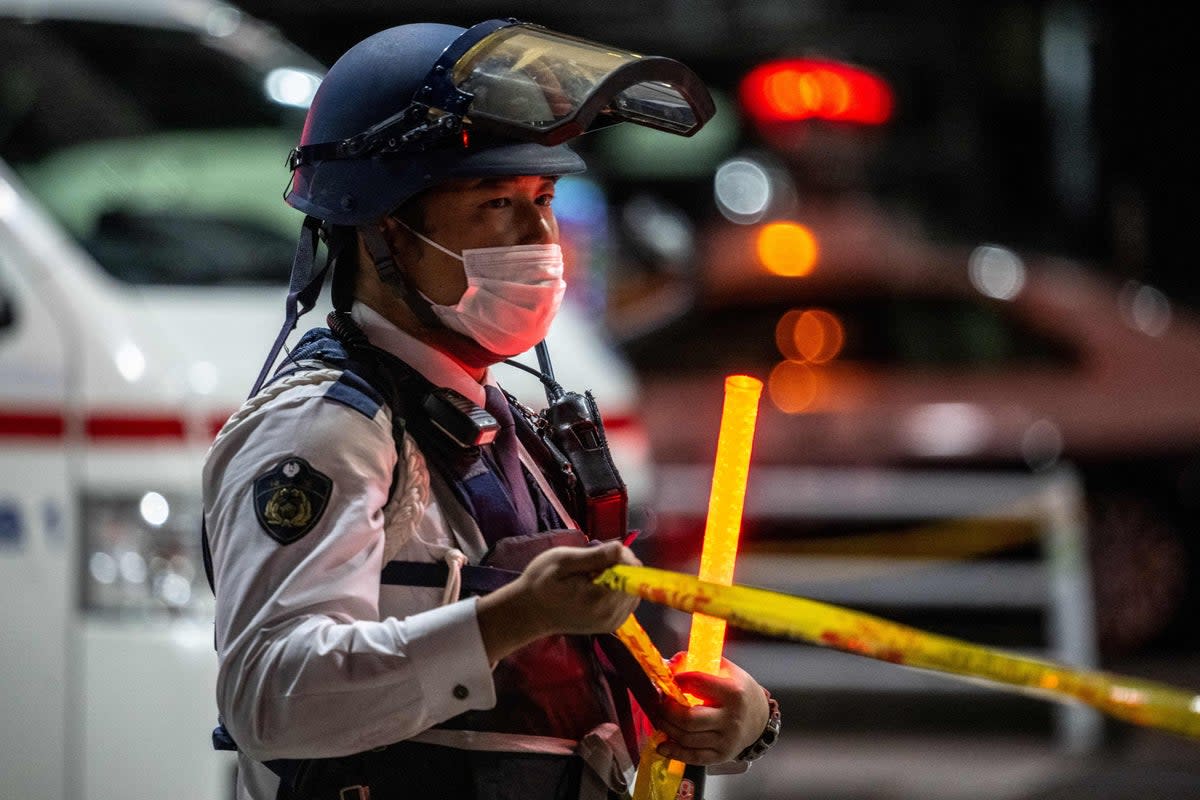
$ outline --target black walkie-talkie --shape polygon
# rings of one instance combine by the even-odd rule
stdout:
[[[590,538],[600,540],[623,539],[628,531],[628,493],[610,454],[601,418],[592,393],[567,392],[556,382],[546,345],[542,341],[535,349],[549,406],[534,420],[539,440],[547,454],[559,466],[550,476],[559,495],[576,521]],[[511,365],[532,372],[527,366],[508,360]]]
[[[475,447],[491,443],[495,439],[500,426],[492,415],[455,390],[445,387],[433,389],[423,400],[422,406],[432,424],[450,438],[454,443],[463,448]]]

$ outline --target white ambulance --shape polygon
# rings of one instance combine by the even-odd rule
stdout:
[[[221,800],[232,795],[233,761],[210,750],[209,733],[215,721],[212,604],[199,552],[200,463],[215,431],[243,398],[282,319],[287,270],[301,217],[282,203],[286,156],[323,69],[268,28],[224,4],[200,0],[150,2],[81,0],[39,3],[0,0],[0,575],[0,798]],[[590,325],[579,302],[566,308],[550,337],[560,380],[571,389],[595,388],[635,502],[646,498],[647,440],[633,417],[634,384],[630,372]],[[565,229],[595,234],[605,223],[595,184],[564,182],[559,201]],[[512,370],[500,378],[533,405],[543,401],[537,382]],[[299,327],[321,322],[320,308]]]

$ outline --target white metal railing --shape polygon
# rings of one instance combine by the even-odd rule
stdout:
[[[1040,536],[1040,560],[1036,563],[989,560],[960,561],[928,558],[848,557],[745,552],[739,557],[735,581],[840,605],[875,605],[896,608],[1032,609],[1044,613],[1047,650],[1037,654],[1078,668],[1096,668],[1097,662],[1083,492],[1078,473],[1067,465],[1039,474],[881,469],[752,466],[745,504],[746,518],[776,521],[889,521],[911,519],[1029,520]],[[903,668],[835,651],[793,647],[786,652],[776,643],[731,643],[728,655],[766,685],[787,689],[843,689],[950,692],[972,689],[974,685],[928,672]],[[659,489],[656,510],[665,515],[704,518],[712,472],[705,466],[664,465],[658,469]],[[1056,736],[1062,749],[1076,754],[1097,749],[1102,739],[1102,718],[1094,709],[1070,703],[1056,710]]]

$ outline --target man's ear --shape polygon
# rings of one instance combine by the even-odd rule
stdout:
[[[424,245],[401,221],[392,215],[388,215],[380,221],[382,232],[392,251],[397,261],[397,267],[403,269],[420,261],[424,254]]]

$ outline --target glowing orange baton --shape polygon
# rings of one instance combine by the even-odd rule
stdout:
[[[732,375],[725,379],[725,394],[698,579],[723,585],[731,585],[733,575],[758,406],[763,386],[761,381],[745,375]],[[715,674],[719,672],[726,625],[725,620],[694,613],[684,670]]]
[[[732,581],[758,403],[763,388],[760,380],[736,374],[726,378],[724,403],[699,575],[702,580],[729,585]],[[656,750],[663,737],[657,731],[642,751],[633,800],[673,800],[684,774],[683,763],[659,755]],[[693,613],[689,645],[684,669],[714,674],[719,672],[726,621]],[[698,705],[699,699],[681,693],[652,643],[632,618],[617,632],[659,689],[676,701]]]

